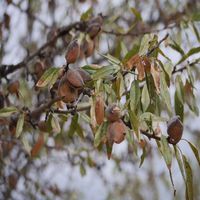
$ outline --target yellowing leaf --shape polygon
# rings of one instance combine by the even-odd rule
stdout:
[[[40,134],[38,138],[31,151],[31,155],[32,157],[36,157],[38,155],[42,148],[44,144],[44,135],[42,134]]]
[[[60,125],[57,117],[56,117],[52,115],[51,124],[52,128],[54,133],[60,133],[61,131]]]
[[[38,87],[44,87],[48,85],[51,87],[56,81],[59,75],[60,71],[60,69],[58,68],[52,68],[54,67],[50,68],[46,71],[45,72],[39,80],[36,85]]]
[[[12,114],[18,111],[19,110],[15,107],[7,107],[0,109],[0,117],[8,117]]]
[[[96,121],[98,125],[102,124],[104,120],[104,101],[102,95],[104,94],[101,94],[96,97],[95,106],[95,115]]]
[[[21,134],[23,129],[24,121],[24,114],[21,114],[19,117],[16,128],[16,137],[18,138]]]
[[[136,66],[140,61],[141,59],[139,55],[137,54],[135,55],[134,55],[130,58],[128,60],[125,65],[125,68],[129,70],[131,70],[136,67]]]

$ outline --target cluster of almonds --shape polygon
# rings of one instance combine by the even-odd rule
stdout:
[[[113,143],[117,143],[117,144],[121,143],[124,139],[126,132],[126,126],[122,120],[121,121],[122,113],[121,115],[121,110],[116,104],[112,104],[108,106],[105,112],[105,113],[107,120],[109,123],[107,130],[107,140],[110,145],[113,145]],[[97,124],[100,125],[104,122],[104,101],[102,95],[98,95],[96,98],[95,107],[95,116]]]
[[[80,68],[76,68],[74,69],[68,69],[67,72],[65,72],[61,79],[59,83],[58,90],[58,96],[63,97],[62,101],[66,103],[71,103],[77,100],[78,97],[81,92],[82,91],[85,84],[87,82],[91,80],[90,74]]]
[[[85,83],[91,80],[90,74],[80,68],[70,69],[67,68],[66,72],[64,74],[59,82],[58,91],[58,96],[63,97],[63,102],[68,103],[74,102],[78,97],[83,88]],[[101,29],[103,22],[103,18],[101,14],[100,14],[95,18],[91,19],[88,23],[87,34],[89,35],[89,39],[84,39],[82,45],[79,44],[77,40],[74,40],[70,42],[67,48],[66,54],[65,57],[67,65],[72,64],[76,62],[80,56],[80,54],[84,54],[86,57],[91,56],[94,50],[95,46],[94,40],[101,30]]]
[[[126,132],[127,127],[121,119],[121,109],[115,104],[108,106],[108,108],[106,110],[106,117],[109,122],[109,125],[107,131],[107,137],[109,144],[117,143],[118,144],[122,142],[124,140]]]

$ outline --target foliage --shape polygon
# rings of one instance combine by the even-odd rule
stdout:
[[[199,117],[199,110],[196,95],[198,90],[197,81],[200,75],[199,68],[200,54],[199,1],[189,1],[183,5],[179,5],[182,11],[175,9],[177,5],[168,1],[156,1],[152,4],[156,7],[151,7],[152,12],[157,12],[159,17],[155,19],[149,13],[149,18],[143,16],[146,8],[151,1],[135,1],[135,7],[128,5],[123,0],[121,6],[117,6],[116,13],[108,12],[115,7],[108,8],[98,15],[96,8],[102,2],[94,1],[68,1],[69,12],[75,13],[76,19],[73,23],[68,19],[67,24],[56,21],[55,15],[60,4],[52,0],[47,3],[42,1],[3,1],[2,5],[6,8],[0,26],[1,49],[0,84],[0,109],[1,175],[6,180],[0,197],[5,198],[12,196],[12,190],[17,189],[17,182],[20,176],[28,179],[29,168],[35,160],[50,156],[52,150],[67,152],[69,161],[72,166],[79,166],[81,176],[86,176],[88,167],[99,169],[98,156],[115,161],[117,166],[126,161],[113,154],[113,145],[116,146],[126,140],[128,151],[127,156],[131,160],[135,158],[141,162],[137,165],[142,168],[145,160],[150,158],[150,148],[155,147],[161,154],[169,172],[169,177],[174,191],[173,195],[176,195],[176,187],[173,176],[173,161],[176,159],[185,184],[185,198],[190,200],[195,199],[195,191],[193,170],[187,154],[183,153],[181,144],[186,140],[199,166],[200,160],[198,147],[190,141],[180,138],[185,137],[188,113]],[[16,55],[17,64],[10,59],[6,58],[7,45],[12,37],[16,40],[12,23],[15,16],[8,10],[17,9],[27,16],[27,33],[20,47],[28,52],[22,55]],[[12,163],[12,152],[22,153],[25,157],[26,162],[20,169],[17,163],[7,176],[6,171],[9,167],[7,159]],[[40,10],[45,3],[52,17],[52,23],[50,24],[40,18],[38,14],[45,11]],[[47,191],[55,195],[62,196],[58,188],[49,187],[39,192],[43,196],[48,196]],[[32,35],[35,30],[35,23],[39,23],[42,28],[37,30],[41,34],[42,40],[35,41]],[[76,10],[83,2],[89,7],[85,12],[81,10],[81,16]],[[157,146],[146,139],[151,139],[156,141]],[[60,58],[61,62],[57,62],[56,58]],[[35,190],[39,187],[35,182]],[[107,45],[109,50],[104,51]],[[70,191],[67,196],[71,197]],[[126,9],[127,15],[123,13]],[[167,52],[172,52],[173,56]]]

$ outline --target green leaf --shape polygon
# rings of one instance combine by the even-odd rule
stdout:
[[[133,82],[131,86],[130,93],[130,107],[132,111],[136,111],[138,108],[140,102],[140,98],[141,94],[140,93],[139,82],[140,81],[137,80],[133,81]]]
[[[193,176],[191,167],[185,155],[182,154],[182,158],[183,158],[184,165],[186,176],[186,192],[188,200],[193,200]]]
[[[139,49],[140,46],[135,44],[130,51],[127,52],[123,60],[123,63],[125,63],[132,57],[138,53]]]
[[[192,14],[192,20],[195,21],[200,21],[200,13],[199,12],[195,12],[193,13]]]
[[[195,146],[195,145],[190,142],[187,140],[186,140],[190,147],[192,151],[193,152],[196,159],[200,167],[200,158],[198,150]]]
[[[146,111],[150,103],[150,98],[147,86],[147,84],[145,84],[142,91],[141,100],[143,111]]]
[[[168,45],[170,46],[170,47],[179,53],[183,56],[185,54],[184,50],[180,47],[178,43],[176,43],[173,39],[173,43]]]
[[[160,149],[161,153],[163,156],[165,161],[168,168],[169,169],[171,168],[172,158],[172,152],[166,137],[162,135],[161,137],[160,144]]]
[[[133,150],[134,154],[137,156],[138,156],[137,149],[137,144],[136,144],[131,130],[128,130],[126,136],[128,143]]]
[[[68,132],[68,136],[71,137],[73,136],[76,131],[78,120],[79,116],[80,115],[76,114],[72,117],[70,127]]]
[[[100,53],[98,54],[100,55],[108,60],[111,64],[116,65],[120,65],[121,63],[121,61],[117,58],[109,54],[105,55]]]
[[[169,119],[163,117],[157,116],[154,114],[149,112],[145,112],[141,114],[140,117],[140,121],[154,121],[155,122],[156,121],[160,121],[165,122]]]
[[[145,159],[146,155],[146,150],[147,149],[143,148],[143,151],[140,158],[141,158],[139,168],[141,167]]]
[[[183,122],[184,114],[184,88],[182,80],[180,76],[178,75],[176,78],[176,90],[174,98],[175,102],[175,109],[176,115],[179,115],[181,119],[182,123]]]
[[[121,97],[123,94],[125,90],[124,81],[124,79],[121,73],[119,73],[117,74],[116,85],[116,95],[119,100],[121,99]]]
[[[175,107],[175,111],[176,115],[180,116],[181,121],[183,122],[184,116],[184,105],[180,100],[178,96],[178,92],[176,90],[174,97]]]
[[[97,65],[92,64],[94,65],[86,65],[80,68],[91,74],[95,73],[96,71],[102,67],[103,66]]]
[[[170,96],[169,92],[165,78],[165,75],[162,71],[161,74],[161,81],[160,85],[161,91],[160,89],[161,93],[160,92],[162,99],[165,103],[167,107],[167,109],[169,113],[170,117],[172,114],[172,109]]]
[[[80,138],[81,137],[83,140],[84,138],[84,133],[83,129],[80,125],[80,124],[77,123],[76,132]]]
[[[135,8],[131,7],[131,10],[132,12],[135,16],[138,21],[142,21],[142,18],[140,12]]]
[[[95,134],[94,142],[94,146],[97,147],[99,146],[102,141],[102,140],[106,135],[108,124],[108,122],[104,122],[106,123],[101,124],[98,128]]]
[[[187,53],[180,59],[176,65],[178,65],[184,61],[189,57],[200,52],[200,47],[196,47],[191,49],[187,52],[189,53]]]
[[[21,114],[19,117],[16,127],[16,137],[18,138],[21,134],[23,130],[24,122],[24,114]]]
[[[80,172],[81,176],[85,176],[86,174],[86,170],[83,164],[80,164]]]
[[[82,21],[86,21],[89,20],[92,15],[93,11],[93,8],[91,7],[85,11],[81,16],[80,18]]]
[[[200,36],[198,28],[195,26],[195,23],[192,23],[192,27],[198,41],[199,43],[200,41]]]
[[[199,114],[199,109],[196,102],[196,98],[193,92],[193,89],[186,89],[185,92],[187,95],[185,97],[185,101],[189,107],[189,109],[193,112],[198,116]],[[186,86],[188,87],[192,87],[192,85],[188,82],[190,81],[186,80]]]
[[[152,37],[150,34],[145,34],[142,39],[140,46],[139,53],[139,55],[145,55],[147,52],[149,48],[149,42],[151,41]]]
[[[138,139],[139,141],[140,139],[140,135],[139,128],[140,122],[138,117],[135,113],[135,112],[130,109],[129,111],[129,115],[131,126],[135,133]]]
[[[18,110],[16,107],[14,107],[10,106],[12,107],[7,107],[0,109],[0,117],[8,117],[12,114],[19,111]]]
[[[44,73],[37,83],[36,86],[39,87],[44,87],[48,85],[51,87],[56,81],[59,75],[60,71],[60,70],[61,69],[52,67],[50,68],[44,72]]]
[[[184,164],[182,160],[181,155],[176,145],[173,146],[175,151],[175,156],[177,160],[180,170],[182,176],[185,183],[186,183],[186,178],[184,170]]]
[[[52,131],[57,134],[61,132],[60,124],[58,120],[58,118],[53,115],[52,114],[51,125],[51,126],[53,130]]]
[[[92,79],[95,80],[96,80],[109,77],[111,75],[112,75],[118,71],[119,71],[119,66],[113,65],[109,65],[111,66],[104,66],[99,69],[93,74],[92,75]]]

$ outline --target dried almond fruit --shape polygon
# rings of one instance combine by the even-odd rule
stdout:
[[[10,94],[18,94],[19,89],[20,85],[19,81],[18,80],[11,82],[8,86],[8,90]]]
[[[113,122],[110,124],[109,124],[107,132],[108,141],[111,141],[109,142],[113,141],[113,142],[118,144],[122,142],[124,140],[126,132],[126,128],[127,130],[126,126],[122,120],[120,118],[120,120]]]
[[[176,144],[181,140],[183,132],[183,125],[181,121],[180,122],[180,117],[178,116],[176,116],[172,118],[167,124],[167,132],[169,136],[168,140],[169,140],[170,143],[175,145]]]
[[[80,45],[79,45],[77,40],[74,40],[70,42],[67,48],[66,54],[65,57],[67,64],[75,63],[78,58],[79,58],[80,52]]]
[[[118,121],[121,117],[121,110],[116,104],[112,104],[111,106],[110,104],[106,110],[106,118],[107,118],[109,122],[113,122]]]
[[[66,103],[71,103],[75,101],[78,97],[78,93],[77,89],[72,88],[69,84],[70,83],[66,82],[66,78],[64,77],[63,77],[60,82],[58,88],[58,96],[63,97],[62,101]]]
[[[74,69],[68,69],[68,71],[67,71],[65,76],[64,74],[64,79],[66,79],[72,87],[77,88],[82,88],[84,86],[84,82],[80,74],[81,73],[76,72],[78,71]]]

